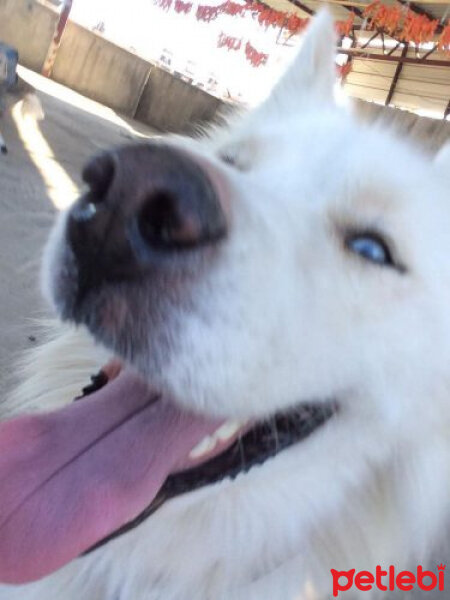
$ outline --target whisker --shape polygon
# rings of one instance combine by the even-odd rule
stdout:
[[[244,445],[242,439],[242,435],[239,435],[238,442],[239,451],[241,464],[241,468],[244,469],[246,468],[246,462]]]
[[[277,423],[275,419],[276,418],[271,418],[270,423],[272,436],[274,441],[275,441],[275,451],[278,452],[280,448],[280,441],[278,431]]]

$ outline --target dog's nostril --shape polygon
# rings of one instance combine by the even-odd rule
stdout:
[[[165,190],[160,190],[152,193],[146,200],[138,218],[138,224],[141,235],[150,246],[158,248],[171,249],[190,247],[194,246],[198,243],[201,236],[201,223],[194,213],[183,209],[183,202],[178,199],[175,194]]]
[[[115,167],[112,155],[106,153],[93,158],[85,167],[82,174],[83,180],[89,187],[93,202],[101,202],[105,197],[110,187],[115,175]]]

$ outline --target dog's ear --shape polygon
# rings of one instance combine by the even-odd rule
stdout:
[[[336,82],[336,46],[337,38],[333,19],[328,9],[323,9],[311,22],[304,35],[299,53],[282,77],[264,104],[268,107],[277,106],[281,109],[288,107],[300,107],[306,103],[316,104],[321,103],[326,103],[330,104],[334,102],[334,86]]]

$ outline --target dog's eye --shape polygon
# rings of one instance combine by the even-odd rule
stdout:
[[[232,153],[230,152],[224,151],[219,154],[219,156],[220,160],[226,164],[233,167],[237,167],[238,165],[236,156]]]
[[[221,161],[231,167],[239,171],[248,171],[253,157],[250,151],[250,146],[243,144],[231,144],[223,148],[218,152],[218,156]]]
[[[385,241],[378,235],[370,233],[363,234],[352,234],[346,241],[346,247],[352,252],[359,255],[364,259],[373,263],[383,266],[395,266],[391,253]]]

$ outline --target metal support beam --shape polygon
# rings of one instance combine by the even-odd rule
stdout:
[[[403,56],[397,57],[386,54],[379,54],[367,52],[366,50],[354,49],[348,49],[338,48],[338,54],[345,54],[354,56],[363,59],[405,63],[409,64],[442,67],[450,68],[450,60],[423,60],[423,58],[401,57]]]
[[[289,0],[290,3],[294,5],[301,10],[311,16],[313,16],[316,14],[315,11],[310,8],[298,0]]]
[[[436,44],[424,55],[423,55],[422,59],[425,60],[432,54],[436,52],[438,49],[438,44]]]
[[[444,113],[444,121],[449,115],[450,117],[450,100],[449,100],[448,104]]]
[[[63,6],[56,25],[54,35],[46,57],[42,71],[43,76],[50,77],[52,72],[58,50],[60,46],[62,37],[72,8],[73,0],[64,0]]]
[[[387,53],[387,55],[392,55],[402,44],[403,43],[399,42],[392,48]]]
[[[402,71],[404,63],[400,62],[397,65],[391,84],[387,97],[386,96],[385,106],[389,106],[391,102],[393,95],[394,95],[397,83]],[[401,56],[402,58],[406,57],[408,50],[409,44],[405,42],[402,52]]]
[[[354,6],[345,5],[341,5],[342,7],[348,11],[353,13],[360,18],[363,19],[365,18],[362,10]]]

